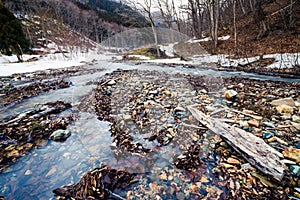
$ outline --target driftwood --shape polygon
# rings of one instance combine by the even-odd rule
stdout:
[[[229,145],[241,155],[250,163],[263,173],[269,176],[278,181],[280,181],[283,179],[285,172],[285,166],[283,162],[281,162],[280,158],[283,158],[283,155],[274,149],[264,142],[264,140],[256,136],[241,129],[227,124],[222,122],[218,119],[210,117],[192,106],[188,106],[188,109],[192,114],[195,118],[208,128],[215,133],[220,135]]]

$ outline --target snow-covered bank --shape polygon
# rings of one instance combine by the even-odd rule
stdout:
[[[58,53],[56,54],[47,54],[43,56],[35,55],[23,55],[23,60],[36,60],[34,61],[19,63],[17,63],[18,59],[15,55],[11,56],[0,55],[0,76],[8,76],[17,73],[21,73],[32,72],[40,70],[71,67],[84,65],[89,62],[93,60],[111,60],[117,56],[113,54],[99,54],[96,52],[91,52],[85,53],[75,52],[77,53],[67,54]]]

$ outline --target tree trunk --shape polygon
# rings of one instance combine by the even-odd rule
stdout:
[[[234,22],[234,54],[237,55],[237,34],[236,19],[236,0],[234,0],[233,8]]]
[[[242,11],[245,16],[246,13],[242,0],[239,0],[241,8]],[[235,2],[234,2],[235,4],[237,3]],[[234,1],[235,1],[236,0],[234,0]]]
[[[152,30],[154,36],[155,46],[157,51],[157,55],[158,57],[162,56],[160,54],[160,50],[158,45],[158,41],[157,30],[156,30],[154,22],[151,16],[151,14],[149,14],[149,17]]]
[[[248,161],[252,165],[265,174],[280,182],[284,178],[285,174],[285,164],[281,160],[284,156],[279,152],[274,149],[264,142],[264,140],[252,134],[234,126],[231,126],[223,122],[219,119],[213,118],[197,109],[192,106],[188,106],[188,109],[191,113],[197,120],[208,128],[213,132],[220,135],[231,147]]]

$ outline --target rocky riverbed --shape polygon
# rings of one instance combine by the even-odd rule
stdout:
[[[205,199],[209,198],[222,199],[262,199],[266,198],[279,199],[299,198],[300,187],[299,144],[299,121],[300,97],[299,93],[300,83],[291,83],[263,81],[240,78],[200,77],[177,74],[170,74],[147,71],[142,72],[137,70],[129,71],[118,70],[106,76],[98,85],[82,108],[95,112],[100,120],[106,120],[111,122],[111,135],[114,141],[110,145],[116,158],[130,161],[131,165],[119,168],[138,177],[138,183],[122,192],[118,190],[118,194],[127,199]],[[286,176],[282,182],[277,182],[270,179],[241,157],[221,138],[216,134],[211,132],[197,121],[188,111],[186,106],[197,104],[199,109],[207,114],[221,119],[227,123],[241,128],[258,137],[262,138],[271,146],[283,155],[282,161],[286,164]],[[115,181],[122,181],[117,176]],[[112,194],[117,191],[111,190]]]
[[[99,121],[110,121],[111,143],[107,143],[117,163],[112,163],[108,160],[99,160],[99,166],[85,174],[80,181],[54,190],[57,198],[126,199],[281,199],[300,198],[300,136],[300,103],[299,82],[288,82],[265,81],[234,77],[194,76],[185,74],[135,70],[116,70],[96,80],[91,80],[88,84],[97,84],[90,94],[82,99],[75,110],[95,114]],[[70,134],[66,129],[71,123],[76,121],[75,113],[63,113],[71,108],[71,104],[59,101],[38,105],[30,111],[1,121],[1,171],[34,148],[46,145],[49,138],[62,141]],[[195,105],[207,115],[220,119],[225,123],[241,128],[262,139],[282,155],[282,160],[286,165],[286,175],[281,182],[276,182],[250,164],[236,152],[217,134],[212,132],[195,119],[187,109],[188,105]],[[35,96],[52,89],[49,84],[39,85],[40,91],[34,87],[18,86],[6,78],[2,85],[13,86],[11,94],[36,92]],[[68,86],[73,87],[63,73],[53,71],[51,75],[38,74],[34,80],[43,75],[49,79],[56,77]],[[15,97],[11,96],[12,101],[2,105],[17,103]],[[75,69],[70,74],[85,73]],[[97,137],[99,143],[107,139]],[[36,84],[32,80],[29,85]]]

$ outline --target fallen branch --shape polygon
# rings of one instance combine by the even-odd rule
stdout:
[[[188,106],[188,109],[196,119],[212,131],[219,135],[235,150],[260,171],[278,181],[282,180],[284,176],[285,166],[281,161],[280,158],[283,158],[283,155],[274,149],[264,142],[264,140],[249,133],[241,129],[227,124],[222,122],[218,119],[210,117],[192,106]]]

